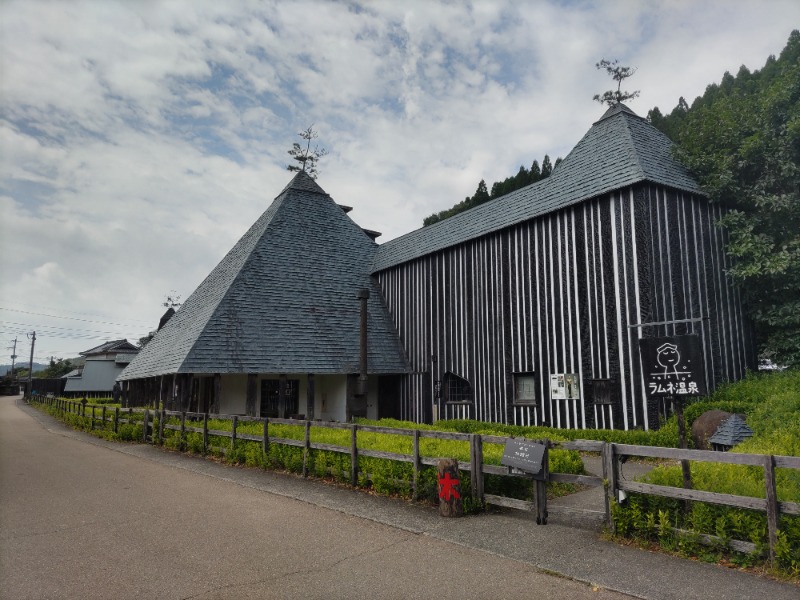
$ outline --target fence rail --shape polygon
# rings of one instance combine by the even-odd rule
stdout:
[[[470,461],[459,462],[459,470],[469,472],[473,500],[481,505],[491,504],[535,513],[537,523],[546,523],[548,514],[545,482],[510,467],[484,463],[483,444],[504,444],[513,438],[503,436],[393,428],[363,424],[254,417],[235,415],[213,415],[214,420],[231,420],[231,431],[208,429],[209,414],[135,408],[110,407],[48,396],[33,396],[28,399],[89,420],[91,429],[111,423],[115,433],[123,423],[142,426],[141,441],[162,445],[165,429],[178,432],[180,450],[185,449],[187,431],[202,434],[202,453],[209,450],[209,436],[230,438],[230,448],[235,448],[237,440],[260,442],[265,455],[271,443],[304,448],[302,474],[308,476],[310,450],[319,450],[351,455],[350,483],[357,487],[359,475],[358,456],[364,456],[413,464],[412,499],[418,498],[420,469],[423,465],[436,466],[441,457],[421,456],[420,439],[438,439],[467,442],[470,449]],[[800,457],[744,454],[619,444],[588,440],[561,442],[541,440],[549,448],[599,453],[602,459],[602,476],[547,472],[544,480],[605,488],[603,510],[568,509],[572,511],[604,515],[609,527],[614,531],[611,509],[620,491],[652,495],[688,501],[696,501],[766,512],[770,558],[774,559],[779,515],[800,515],[800,503],[777,500],[774,468],[800,469]],[[619,479],[620,458],[630,456],[754,466],[764,469],[765,497],[761,498],[663,486]],[[531,502],[484,492],[484,474],[529,479],[533,485]],[[413,451],[407,454],[359,448],[358,432],[412,437]],[[311,441],[310,428],[326,428],[350,431],[350,442],[347,446]],[[304,428],[304,439],[283,438],[270,435],[269,426],[274,424],[295,426]],[[756,544],[737,540],[725,540],[732,549],[752,553]],[[261,435],[236,431],[241,422],[261,423]],[[702,533],[700,539],[708,543],[720,543],[723,539]],[[179,425],[167,422],[169,418],[179,419]],[[549,468],[545,459],[545,471]]]

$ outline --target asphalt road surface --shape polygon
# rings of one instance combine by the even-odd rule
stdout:
[[[266,492],[229,481],[123,453],[35,417],[16,406],[17,397],[0,397],[0,599],[84,599],[167,598],[171,599],[264,598],[489,598],[608,599],[629,597],[538,571],[529,564]]]

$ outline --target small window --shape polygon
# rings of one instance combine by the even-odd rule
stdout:
[[[535,406],[538,404],[536,396],[536,379],[534,374],[515,374],[514,378],[515,382],[515,389],[514,404],[524,406]]]
[[[595,405],[611,405],[615,404],[617,386],[613,380],[606,378],[600,378],[591,380],[593,400]]]
[[[450,372],[445,372],[442,382],[442,391],[444,400],[448,404],[473,404],[473,390],[470,382],[466,379]]]

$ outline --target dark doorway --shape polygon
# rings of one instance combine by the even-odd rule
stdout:
[[[388,418],[401,420],[400,393],[400,389],[402,378],[398,375],[384,375],[378,377],[378,418],[383,419]]]
[[[355,418],[367,418],[367,395],[358,395],[358,383],[359,375],[347,375],[347,394],[346,419],[348,422]]]
[[[281,380],[262,380],[261,385],[261,392],[260,417],[287,418],[298,413],[299,393],[299,380],[285,380],[285,381],[285,391],[283,397],[281,397]]]

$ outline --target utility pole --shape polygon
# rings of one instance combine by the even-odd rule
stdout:
[[[15,336],[14,343],[11,357],[12,361],[11,376],[13,379],[15,372],[15,359],[17,358],[16,351],[17,339]]]
[[[34,349],[35,345],[36,337],[35,331],[33,331],[31,336],[29,336],[31,340],[31,348],[29,366],[29,370],[27,390],[27,396],[30,397],[32,390],[32,381],[33,365]]]

